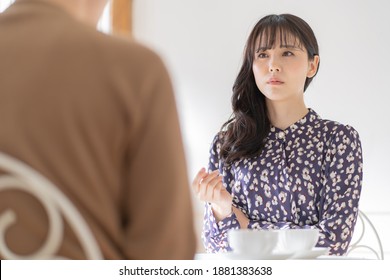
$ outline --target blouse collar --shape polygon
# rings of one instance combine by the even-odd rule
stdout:
[[[271,125],[270,130],[270,131],[267,138],[273,140],[278,140],[283,139],[288,135],[293,132],[299,129],[303,129],[306,127],[310,127],[315,125],[322,118],[312,109],[310,107],[308,113],[296,122],[291,125],[285,129],[281,129]]]

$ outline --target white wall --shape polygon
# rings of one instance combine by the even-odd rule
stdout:
[[[15,0],[0,0],[0,13],[4,11],[8,6],[12,4]]]
[[[293,13],[305,19],[314,30],[320,45],[321,66],[318,74],[305,94],[307,105],[315,110],[324,118],[336,120],[354,126],[360,134],[364,153],[364,183],[361,200],[361,206],[376,222],[388,254],[390,250],[390,186],[388,176],[390,172],[390,151],[389,147],[390,131],[389,87],[390,83],[390,31],[389,1],[385,0],[360,1],[356,0],[345,1],[333,0],[323,1],[303,0],[297,1],[237,0],[134,0],[134,32],[137,39],[156,50],[164,59],[170,71],[175,86],[186,148],[188,163],[188,171],[191,179],[200,167],[207,165],[209,145],[214,135],[231,113],[230,104],[231,88],[240,65],[243,48],[249,32],[258,19],[270,13]],[[198,203],[194,200],[199,216],[201,211]]]

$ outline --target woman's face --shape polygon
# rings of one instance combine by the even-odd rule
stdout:
[[[279,34],[276,34],[276,40],[273,48],[267,49],[261,46],[255,50],[254,59],[252,67],[256,83],[258,88],[265,96],[268,101],[277,102],[293,100],[297,98],[303,98],[304,86],[306,78],[314,76],[317,70],[319,57],[315,56],[313,60],[309,61],[306,49],[293,38],[290,45],[287,39],[286,45],[281,45]]]

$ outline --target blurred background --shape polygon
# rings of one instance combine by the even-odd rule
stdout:
[[[306,104],[326,119],[336,120],[342,123],[351,125],[359,132],[362,142],[364,158],[364,171],[363,186],[360,207],[368,215],[379,231],[387,258],[390,257],[390,186],[389,180],[390,168],[390,108],[389,71],[390,59],[388,48],[390,41],[390,18],[388,14],[390,2],[385,0],[333,0],[323,1],[303,0],[297,1],[283,0],[117,0],[111,0],[98,26],[101,31],[111,33],[122,28],[119,32],[125,33],[153,49],[163,58],[171,74],[175,90],[188,164],[188,173],[191,180],[200,168],[208,165],[208,152],[213,137],[231,114],[231,89],[240,66],[245,41],[255,23],[262,17],[271,13],[292,13],[306,20],[316,34],[320,48],[321,65],[318,74],[306,92]],[[194,198],[193,203],[195,211],[198,236],[200,236],[203,214],[203,204]],[[7,0],[0,0],[0,12],[13,1]],[[124,13],[128,21],[118,20]]]

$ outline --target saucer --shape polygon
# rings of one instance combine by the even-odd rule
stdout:
[[[232,252],[228,252],[226,253],[221,253],[220,255],[223,259],[236,260],[284,260],[289,258],[293,256],[295,254],[289,253],[273,253],[262,255],[257,255],[243,254]]]
[[[290,258],[288,259],[314,259],[318,257],[323,255],[327,255],[329,249],[328,248],[316,247],[310,250],[299,252],[292,254]]]

